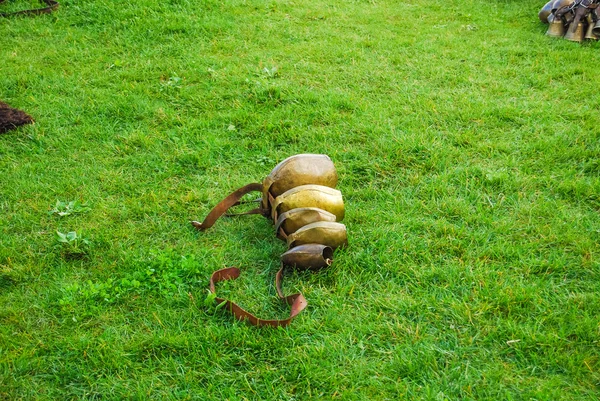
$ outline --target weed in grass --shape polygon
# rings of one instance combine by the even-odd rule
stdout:
[[[64,201],[57,200],[55,206],[48,212],[50,215],[55,214],[61,217],[70,215],[75,214],[83,213],[88,211],[91,209],[87,205],[76,200],[77,201],[62,202]]]
[[[169,252],[150,252],[150,259],[136,262],[133,270],[112,275],[103,280],[97,281],[88,280],[82,283],[75,282],[65,287],[59,303],[63,308],[72,308],[77,304],[92,305],[98,302],[114,303],[132,295],[158,296],[166,298],[180,296],[185,298],[194,285],[198,283],[199,267],[198,262],[193,255],[181,257]]]
[[[64,233],[56,230],[55,234],[56,246],[64,257],[68,259],[80,259],[89,255],[91,246],[90,240],[81,234],[78,234],[74,231]]]

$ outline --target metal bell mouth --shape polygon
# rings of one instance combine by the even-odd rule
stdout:
[[[294,247],[281,255],[281,260],[284,265],[304,269],[318,269],[327,267],[331,265],[333,261],[333,249],[328,246],[320,244],[307,244]]]

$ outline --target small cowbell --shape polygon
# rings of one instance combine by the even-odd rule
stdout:
[[[333,260],[333,249],[329,246],[318,244],[306,244],[294,247],[281,255],[281,260],[284,266],[289,266],[301,269],[310,269],[314,270],[330,266]]]
[[[600,37],[600,18],[598,18],[595,24],[592,29],[592,33],[598,37]]]
[[[577,42],[582,42],[584,38],[585,32],[585,28],[584,23],[585,22],[579,21],[576,26],[574,23],[569,26],[569,28],[565,34],[564,38],[567,40]]]
[[[588,24],[585,36],[584,38],[586,39],[593,40],[598,40],[598,36],[593,33],[594,25],[595,27],[594,20],[592,13],[590,12],[587,16],[587,22]]]
[[[546,33],[547,36],[556,37],[563,37],[565,33],[565,27],[563,23],[561,18],[555,18],[557,17],[553,18],[549,25],[548,29]]]

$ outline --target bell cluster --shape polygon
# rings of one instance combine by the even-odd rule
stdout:
[[[334,250],[347,244],[347,234],[345,225],[339,222],[344,218],[345,210],[341,192],[335,188],[338,181],[337,171],[332,161],[327,155],[317,154],[299,154],[288,158],[279,163],[261,183],[251,183],[233,192],[212,209],[203,222],[191,221],[192,225],[202,231],[209,228],[225,213],[231,208],[243,203],[242,198],[247,194],[260,191],[263,197],[256,202],[261,202],[260,207],[241,214],[259,214],[271,220],[274,224],[277,237],[287,243],[287,251],[281,255],[281,267],[274,280],[278,297],[290,304],[290,315],[287,319],[275,320],[260,319],[231,301],[216,296],[215,284],[221,281],[236,279],[240,274],[240,269],[233,267],[221,269],[212,274],[209,284],[210,293],[215,294],[215,302],[223,306],[239,320],[247,320],[255,326],[283,327],[288,325],[306,306],[307,302],[301,293],[285,296],[282,287],[283,276],[286,268],[305,270],[316,270],[330,266],[333,260]]]
[[[282,265],[300,269],[318,269],[329,266],[332,262],[333,250],[347,244],[346,226],[340,222],[344,217],[344,205],[341,192],[336,189],[338,178],[334,164],[327,155],[303,154],[287,158],[276,167],[263,182],[263,207],[270,212],[270,217],[274,223],[277,237],[287,242],[288,250],[281,257]]]
[[[540,20],[549,25],[546,35],[553,37],[559,37],[567,40],[581,43],[585,40],[597,40],[600,36],[600,11],[598,7],[600,0],[551,0],[541,9],[538,15]]]

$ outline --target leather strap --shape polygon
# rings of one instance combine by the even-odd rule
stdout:
[[[7,17],[19,15],[38,15],[43,14],[50,13],[55,10],[59,7],[59,3],[54,0],[40,0],[48,6],[42,8],[25,10],[14,12],[4,13],[0,13],[0,17]],[[0,0],[0,3],[4,2],[6,0]]]
[[[246,212],[240,213],[228,213],[224,215],[227,217],[232,217],[236,216],[249,215],[258,214],[265,215],[265,210],[264,210],[261,208],[256,208]]]
[[[199,230],[204,230],[212,227],[217,220],[230,208],[238,204],[243,196],[251,192],[258,191],[262,191],[262,183],[252,183],[240,188],[232,193],[215,206],[206,217],[202,223],[195,221],[190,222],[192,225]]]
[[[260,203],[262,200],[262,198],[258,198],[260,199],[250,200],[245,200],[236,202],[232,207],[235,206],[243,204],[252,203]]]
[[[303,310],[305,309],[308,303],[301,293],[285,296],[284,295],[281,287],[283,275],[283,265],[276,275],[276,286],[278,295],[280,299],[285,300],[287,304],[291,306],[290,315],[287,319],[279,320],[267,320],[258,318],[231,301],[216,297],[215,300],[218,304],[225,303],[225,309],[231,313],[236,318],[241,321],[248,320],[252,325],[260,327],[284,327],[290,324],[293,319]],[[216,294],[215,283],[226,280],[238,279],[240,273],[240,269],[234,267],[230,267],[215,271],[211,276],[209,288],[212,294]]]
[[[282,287],[283,276],[284,272],[284,267],[282,263],[280,270],[276,273],[276,276],[275,281],[277,293],[280,299],[284,298]]]

